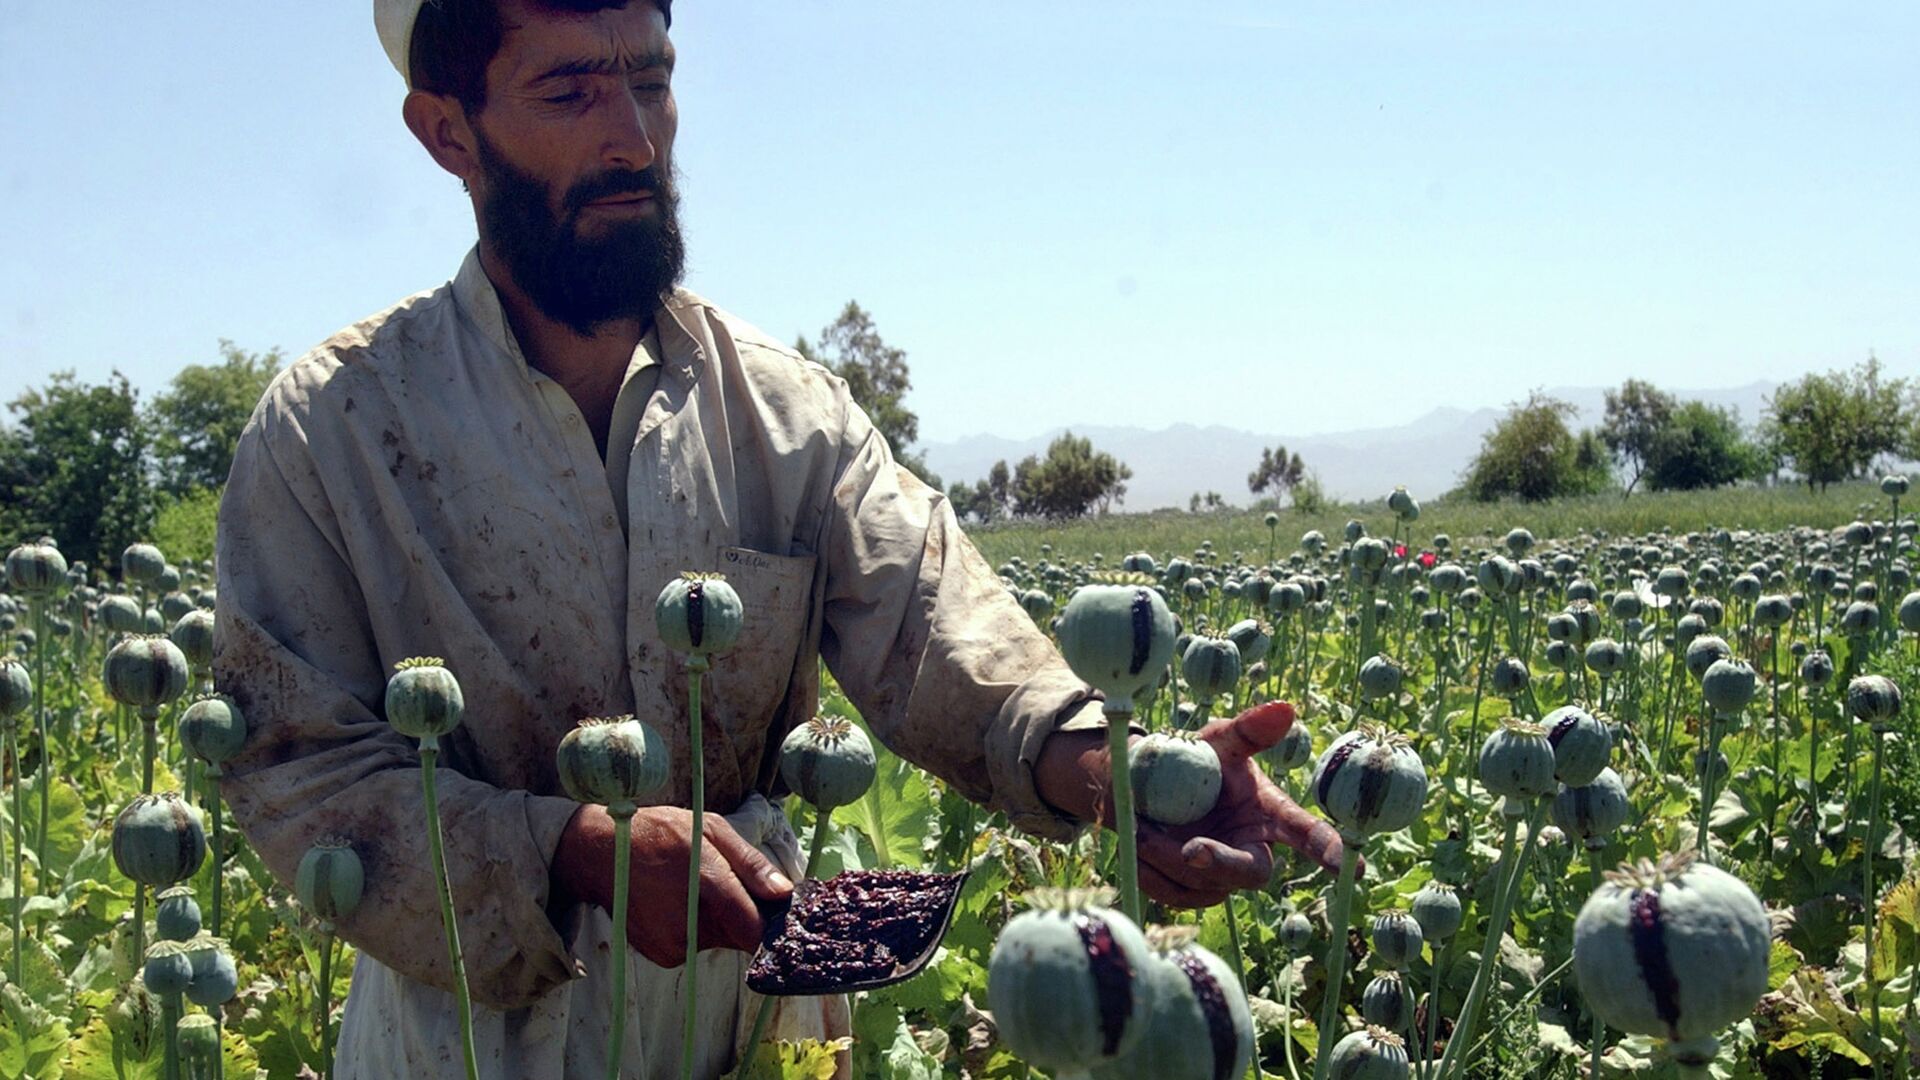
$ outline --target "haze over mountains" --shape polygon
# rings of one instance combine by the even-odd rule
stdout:
[[[1251,502],[1245,477],[1257,464],[1262,448],[1280,445],[1300,454],[1310,472],[1316,472],[1330,497],[1349,499],[1380,497],[1402,483],[1418,497],[1431,498],[1455,487],[1488,432],[1506,412],[1503,405],[1476,409],[1436,408],[1408,423],[1393,427],[1299,436],[1282,431],[1255,432],[1222,425],[1178,424],[1157,430],[1134,426],[1067,425],[1021,440],[985,434],[923,445],[927,464],[947,482],[979,480],[1000,459],[1012,466],[1029,454],[1044,454],[1048,443],[1066,429],[1091,439],[1095,448],[1114,454],[1134,471],[1122,509],[1136,512],[1171,506],[1185,507],[1193,493],[1215,491],[1237,506]],[[1742,423],[1750,428],[1759,421],[1775,382],[1757,382],[1736,388],[1668,391],[1681,400],[1695,399],[1736,409]],[[1546,392],[1577,407],[1573,428],[1597,425],[1603,417],[1605,387],[1551,388]]]

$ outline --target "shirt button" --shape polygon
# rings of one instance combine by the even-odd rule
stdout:
[[[572,413],[563,414],[563,424],[570,427],[574,426],[578,423],[578,419],[576,415]]]
[[[608,528],[613,528],[616,524],[616,518],[612,513],[603,515],[602,522],[603,527]]]

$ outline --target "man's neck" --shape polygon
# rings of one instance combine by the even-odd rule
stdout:
[[[614,405],[628,368],[651,319],[618,319],[601,324],[591,335],[583,335],[544,314],[522,290],[484,242],[480,246],[481,264],[497,293],[508,325],[528,364],[564,387],[582,412],[604,456]]]

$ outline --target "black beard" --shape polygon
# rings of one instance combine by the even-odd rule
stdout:
[[[565,194],[560,218],[554,215],[548,186],[505,160],[476,126],[477,159],[483,172],[486,193],[480,208],[482,231],[516,283],[543,314],[582,336],[591,336],[602,324],[625,318],[646,319],[681,280],[684,270],[684,243],[677,218],[678,198],[671,176],[656,167],[600,173],[579,182]],[[585,240],[579,234],[579,216],[588,203],[615,195],[651,191],[656,209],[650,217],[612,222],[597,239]]]

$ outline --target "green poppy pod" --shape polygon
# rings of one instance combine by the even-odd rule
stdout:
[[[1566,612],[1560,612],[1549,616],[1546,621],[1546,628],[1549,639],[1557,643],[1566,643],[1572,641],[1579,632],[1578,624],[1572,615]]]
[[[1315,935],[1311,921],[1304,913],[1294,912],[1282,920],[1279,933],[1282,944],[1291,954],[1300,954],[1311,948]]]
[[[1257,663],[1266,657],[1271,645],[1273,627],[1256,619],[1244,619],[1230,627],[1225,636],[1236,646],[1239,660],[1244,664]]]
[[[1752,574],[1743,573],[1733,579],[1729,586],[1730,593],[1737,599],[1746,603],[1752,603],[1760,597],[1763,587],[1761,580]]]
[[[1410,1073],[1408,1057],[1402,1037],[1375,1024],[1342,1037],[1329,1054],[1327,1075],[1344,1080],[1406,1080]]]
[[[1272,746],[1259,752],[1259,757],[1277,772],[1291,772],[1302,767],[1312,759],[1312,736],[1310,728],[1302,721],[1296,719],[1285,735]]]
[[[1316,802],[1346,838],[1362,839],[1373,834],[1396,831],[1413,823],[1425,803],[1428,785],[1424,764],[1403,735],[1376,724],[1362,724],[1358,729],[1342,735],[1323,751],[1316,763],[1311,780]]]
[[[196,609],[191,609],[178,616],[169,633],[169,638],[180,650],[192,670],[203,670],[211,666],[213,657],[215,620],[212,612]]]
[[[666,583],[660,592],[655,604],[655,624],[662,639],[672,650],[700,659],[728,650],[737,642],[744,624],[744,608],[736,591],[718,573],[686,573]]]
[[[1476,568],[1475,577],[1481,589],[1488,595],[1503,595],[1517,588],[1520,571],[1514,563],[1503,556],[1493,555],[1482,560]]]
[[[1591,605],[1600,599],[1600,593],[1598,587],[1590,580],[1583,578],[1576,578],[1568,583],[1565,592],[1566,598],[1572,602],[1583,602]]]
[[[1777,594],[1768,594],[1760,597],[1755,601],[1753,615],[1755,624],[1764,628],[1773,629],[1784,625],[1792,619],[1794,611],[1789,597]]]
[[[1554,751],[1543,726],[1509,718],[1484,741],[1478,757],[1478,779],[1490,793],[1508,799],[1507,812],[1516,816],[1524,813],[1523,803],[1551,794],[1556,788]]]
[[[175,1024],[181,1064],[187,1067],[189,1076],[209,1075],[219,1060],[221,1052],[219,1029],[213,1016],[203,1013],[194,1013],[180,1018]]]
[[[1397,486],[1387,499],[1388,509],[1403,520],[1412,520],[1408,515],[1418,516],[1418,505],[1405,486]]]
[[[1841,616],[1840,629],[1850,637],[1863,637],[1871,634],[1879,629],[1881,621],[1880,612],[1876,604],[1866,601],[1856,601],[1848,606]]]
[[[400,734],[419,740],[423,748],[437,748],[438,738],[455,730],[460,724],[464,709],[464,698],[458,681],[439,657],[414,657],[395,664],[395,674],[389,678],[385,692],[384,705],[387,722]]]
[[[1626,669],[1628,659],[1625,649],[1616,641],[1610,638],[1600,638],[1588,644],[1584,652],[1584,661],[1587,667],[1603,680],[1608,679]]]
[[[1055,610],[1054,598],[1044,590],[1032,589],[1021,592],[1018,599],[1023,609],[1036,623],[1043,623],[1051,618]]]
[[[1902,691],[1893,680],[1883,675],[1866,675],[1851,680],[1847,687],[1846,698],[1850,714],[1857,719],[1870,724],[1875,732],[1884,733],[1891,730],[1893,722],[1898,719],[1903,707]]]
[[[640,800],[660,789],[667,782],[670,767],[669,752],[662,737],[648,725],[628,715],[608,718],[586,718],[563,736],[556,750],[556,769],[564,790],[577,801],[602,805],[617,814],[632,814]]]
[[[67,583],[68,566],[64,557],[49,537],[37,541],[24,543],[12,549],[5,558],[6,578],[9,588],[24,595],[36,597],[49,595]]]
[[[1583,600],[1575,600],[1564,610],[1574,621],[1577,630],[1570,640],[1575,646],[1582,646],[1599,636],[1603,628],[1603,620],[1597,608],[1590,602]]]
[[[314,843],[303,856],[296,870],[294,888],[295,896],[305,908],[329,930],[338,921],[351,917],[362,899],[365,881],[363,864],[349,841],[340,837],[324,837]]]
[[[1137,552],[1127,556],[1122,560],[1121,570],[1151,575],[1157,573],[1159,568],[1155,559],[1151,554],[1144,552]]]
[[[1683,660],[1685,668],[1696,682],[1704,678],[1707,671],[1716,662],[1731,658],[1733,654],[1731,648],[1725,640],[1716,635],[1702,633],[1686,645]]]
[[[1160,1080],[1237,1080],[1249,1072],[1254,1052],[1254,1025],[1238,973],[1212,953],[1191,943],[1196,929],[1189,927],[1151,929],[1147,938],[1156,951],[1145,978],[1151,985],[1145,1032],[1130,1054],[1092,1067],[1093,1080],[1136,1080],[1145,1076]]]
[[[1350,545],[1367,536],[1367,531],[1364,523],[1356,519],[1349,519],[1343,527],[1343,536],[1346,542]]]
[[[1673,600],[1686,598],[1690,589],[1690,581],[1687,572],[1678,566],[1667,566],[1659,570],[1655,577],[1653,588],[1654,594]]]
[[[1399,694],[1405,675],[1404,668],[1394,659],[1382,653],[1368,658],[1361,666],[1358,676],[1359,688],[1362,697],[1369,701],[1393,698]]]
[[[1518,558],[1524,555],[1534,547],[1536,541],[1534,535],[1527,529],[1523,527],[1515,527],[1508,532],[1504,540],[1505,545],[1513,557]]]
[[[1195,699],[1201,702],[1210,702],[1230,692],[1239,679],[1242,671],[1239,649],[1230,639],[1197,635],[1186,646],[1182,656],[1181,671]]]
[[[179,738],[188,751],[211,766],[208,775],[219,776],[221,766],[241,751],[248,733],[242,712],[232,699],[222,694],[211,693],[198,696],[182,713],[177,723]]]
[[[1420,622],[1422,629],[1432,634],[1441,634],[1451,628],[1451,617],[1448,611],[1438,608],[1427,608],[1420,614]]]
[[[814,717],[790,732],[781,743],[780,769],[785,785],[810,804],[824,811],[852,803],[864,795],[876,777],[876,753],[865,732],[843,717]]]
[[[142,634],[125,637],[109,651],[104,664],[103,681],[110,695],[121,704],[145,711],[155,710],[179,698],[187,688],[190,673],[186,659],[178,647],[164,636]]]
[[[1675,646],[1683,654],[1695,639],[1707,634],[1708,627],[1704,619],[1696,614],[1689,613],[1677,620],[1675,628]]]
[[[1883,494],[1893,498],[1901,498],[1907,496],[1910,486],[1910,482],[1908,477],[1902,474],[1890,474],[1883,477],[1880,481],[1880,489]]]
[[[1152,821],[1169,825],[1187,825],[1199,820],[1213,809],[1223,785],[1221,763],[1212,746],[1187,732],[1150,734],[1132,743],[1127,754],[1139,813]]]
[[[1708,596],[1701,596],[1693,599],[1689,604],[1689,612],[1700,617],[1709,628],[1717,627],[1724,621],[1725,607],[1718,599]]]
[[[201,912],[190,886],[176,885],[158,892],[155,918],[156,932],[161,939],[181,941],[190,940],[200,933],[202,924]]]
[[[1606,726],[1585,709],[1573,704],[1554,709],[1541,720],[1554,754],[1556,779],[1561,783],[1576,786],[1588,784],[1606,767],[1613,740]]]
[[[1693,769],[1696,780],[1702,783],[1711,782],[1715,787],[1725,782],[1730,770],[1730,764],[1725,752],[1714,752],[1710,754],[1708,749],[1700,749],[1695,752],[1693,759]]]
[[[1410,915],[1419,925],[1426,940],[1441,942],[1448,940],[1460,929],[1464,920],[1463,907],[1455,887],[1430,879],[1413,897],[1410,903]]]
[[[1646,860],[1607,874],[1607,880],[1583,906],[1574,926],[1574,965],[1577,982],[1590,1008],[1608,1025],[1629,1033],[1667,1038],[1675,1059],[1684,1065],[1705,1066],[1717,1052],[1716,1033],[1750,1015],[1768,985],[1771,932],[1767,913],[1751,889],[1735,877],[1686,855],[1666,855],[1657,865]]]
[[[1898,607],[1897,612],[1898,622],[1903,629],[1911,633],[1920,634],[1920,590],[1905,595]]]
[[[1434,566],[1428,573],[1428,581],[1436,591],[1445,594],[1458,594],[1466,585],[1467,578],[1464,569],[1457,564],[1449,562]]]
[[[1863,521],[1856,520],[1844,528],[1843,537],[1846,543],[1859,547],[1863,547],[1871,544],[1874,538],[1874,531],[1872,526]]]
[[[1049,1070],[1084,1070],[1129,1054],[1145,1034],[1152,1012],[1151,951],[1143,935],[1125,915],[1105,907],[1105,894],[1042,889],[1035,894],[1035,907],[1009,920],[996,941],[989,962],[987,996],[1001,1042],[1027,1064]]]
[[[176,567],[169,565],[151,582],[153,590],[164,595],[177,590],[181,582],[180,572]]]
[[[1209,582],[1203,578],[1188,578],[1182,585],[1183,594],[1190,601],[1201,601],[1206,597],[1209,589]]]
[[[1355,567],[1368,572],[1376,572],[1385,568],[1390,557],[1391,550],[1385,541],[1375,537],[1361,537],[1352,544],[1352,560]]]
[[[1517,658],[1509,656],[1496,661],[1490,673],[1489,684],[1495,693],[1505,697],[1515,697],[1527,690],[1530,684],[1530,673],[1524,662]]]
[[[1318,530],[1310,530],[1302,534],[1300,541],[1300,547],[1311,555],[1318,556],[1326,549],[1326,539],[1323,533]]]
[[[171,624],[175,624],[189,613],[199,609],[185,594],[178,592],[171,592],[161,598],[158,608],[163,618]]]
[[[1159,593],[1138,575],[1126,575],[1111,581],[1083,586],[1074,593],[1061,616],[1057,632],[1062,654],[1075,675],[1106,696],[1109,708],[1129,712],[1133,699],[1154,687],[1171,660],[1177,633],[1173,616]]]
[[[1401,972],[1396,970],[1383,973],[1370,980],[1362,993],[1361,1014],[1366,1023],[1390,1030],[1406,1030],[1414,1013],[1414,999]]]
[[[183,993],[191,983],[192,969],[185,942],[162,939],[153,943],[148,949],[142,973],[142,981],[149,992],[164,997]]]
[[[1757,680],[1755,670],[1742,659],[1722,659],[1714,662],[1701,677],[1702,693],[1708,705],[1717,716],[1727,717],[1737,715],[1751,702],[1757,690]]]
[[[1456,602],[1463,610],[1470,613],[1476,610],[1484,598],[1484,593],[1477,587],[1467,587],[1458,594]]]
[[[101,624],[114,633],[137,633],[144,623],[140,607],[132,597],[116,594],[103,598],[99,603],[96,615]]]
[[[1398,911],[1387,911],[1376,917],[1371,926],[1371,938],[1375,957],[1382,963],[1397,970],[1404,970],[1419,958],[1424,942],[1424,928],[1409,913]]]
[[[16,718],[32,705],[34,698],[34,686],[27,668],[22,662],[12,657],[0,658],[0,721],[11,727],[16,722]]]
[[[1269,594],[1267,605],[1269,612],[1277,617],[1284,618],[1299,612],[1305,608],[1307,601],[1305,590],[1295,581],[1278,582]]]
[[[198,869],[208,850],[199,813],[176,793],[169,792],[156,795],[138,795],[115,818],[111,838],[111,854],[120,872],[135,882],[159,888],[186,880]]]
[[[138,585],[151,586],[161,579],[168,567],[162,551],[150,543],[135,543],[124,549],[121,562],[123,579]]]
[[[1614,594],[1608,605],[1611,615],[1622,621],[1638,618],[1643,614],[1645,605],[1637,593],[1630,590],[1623,590]]]
[[[1555,796],[1551,809],[1552,820],[1565,834],[1581,839],[1590,850],[1604,847],[1608,837],[1630,819],[1631,807],[1625,787],[1618,774],[1610,768],[1603,768],[1589,784],[1575,787],[1562,786]]]
[[[223,940],[206,935],[201,935],[188,943],[188,958],[191,968],[191,978],[185,992],[189,1001],[208,1009],[215,1009],[233,999],[238,990],[238,974],[234,959]]]
[[[1175,557],[1170,560],[1163,573],[1163,583],[1170,588],[1182,586],[1194,573],[1194,566],[1185,559]]]
[[[1568,642],[1564,640],[1549,641],[1544,652],[1544,659],[1548,667],[1570,673],[1578,665],[1581,654]]]
[[[159,891],[159,902],[154,909],[154,931],[170,942],[190,942],[195,934],[200,934],[200,903],[194,902],[194,890],[185,886],[172,886]]]

